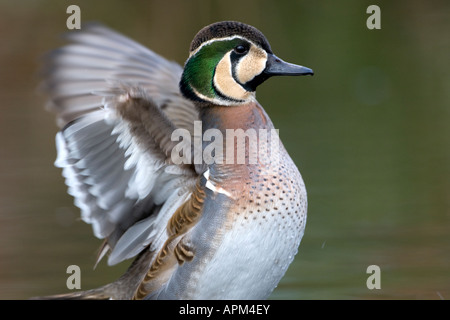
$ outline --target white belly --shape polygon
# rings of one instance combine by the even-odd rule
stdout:
[[[305,221],[300,222],[293,219],[281,219],[266,221],[251,220],[244,222],[238,221],[236,226],[225,234],[222,243],[197,280],[195,286],[197,287],[190,298],[195,299],[266,299],[275,288],[285,273],[288,267],[293,260],[304,232]]]

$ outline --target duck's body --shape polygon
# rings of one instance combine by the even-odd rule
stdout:
[[[162,299],[266,299],[275,288],[294,258],[304,232],[307,208],[306,191],[301,175],[274,131],[274,127],[269,117],[254,97],[254,88],[273,74],[309,74],[312,70],[288,64],[282,69],[283,62],[274,56],[265,38],[253,27],[234,22],[222,22],[203,28],[191,44],[191,53],[184,70],[131,41],[103,27],[95,26],[75,35],[73,40],[79,44],[62,50],[51,62],[47,85],[53,96],[53,104],[63,129],[58,135],[58,165],[63,167],[69,191],[82,211],[83,220],[93,225],[95,236],[106,239],[105,251],[111,250],[108,261],[112,264],[137,256],[127,273],[115,282],[98,289],[60,296],[65,298]],[[244,162],[237,161],[238,146],[231,140],[225,140],[212,154],[215,161],[188,162],[209,149],[211,138],[204,138],[210,128],[224,136],[239,130],[256,133],[257,150],[249,144],[244,145]],[[178,142],[170,138],[175,129],[186,129],[196,139],[193,128],[195,121],[201,121],[203,137],[201,150],[193,148],[192,156],[180,163],[173,159]],[[206,71],[199,60],[214,61],[213,72]],[[209,74],[209,79],[201,79],[200,69]],[[230,149],[234,151],[234,157],[225,158]],[[217,154],[223,151],[223,161],[218,161]]]
[[[277,167],[274,163],[262,164],[212,164],[200,180],[200,191],[196,191],[195,198],[203,199],[203,208],[199,219],[183,238],[182,243],[190,248],[195,248],[195,258],[188,263],[177,265],[167,285],[151,296],[164,299],[266,299],[276,286],[292,261],[303,235],[306,218],[306,192],[301,176],[281,144],[276,154],[271,154],[273,161],[284,159]],[[206,124],[215,118],[215,128],[240,129],[273,129],[272,122],[259,104],[251,103],[232,108],[220,107],[209,109]],[[212,182],[212,187],[207,187],[206,178]],[[214,192],[220,189],[224,192]]]

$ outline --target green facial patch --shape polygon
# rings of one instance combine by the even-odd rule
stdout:
[[[215,98],[217,94],[214,89],[213,80],[216,66],[226,53],[234,48],[245,41],[239,38],[235,38],[230,40],[220,40],[214,41],[209,44],[205,45],[188,60],[185,66],[181,81],[182,90],[188,90],[191,95],[193,94],[191,87],[203,95],[210,98]]]

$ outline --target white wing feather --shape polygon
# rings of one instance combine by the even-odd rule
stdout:
[[[131,84],[142,89],[165,114],[175,126],[191,130],[194,122],[198,117],[197,112],[191,102],[182,97],[177,86],[182,70],[178,64],[168,61],[146,48],[129,39],[102,26],[95,25],[86,27],[80,32],[69,33],[68,39],[73,42],[50,55],[45,66],[45,88],[50,95],[50,109],[56,113],[59,126],[63,128],[56,136],[56,144],[58,153],[55,166],[62,168],[69,194],[73,195],[75,205],[81,209],[81,217],[87,223],[91,224],[96,238],[108,238],[108,244],[112,250],[108,260],[108,264],[115,264],[136,255],[148,245],[157,246],[164,242],[166,225],[172,214],[190,195],[190,186],[195,182],[196,174],[192,171],[161,161],[161,153],[154,153],[141,143],[133,130],[133,124],[121,117],[110,97],[114,84]],[[153,139],[150,134],[146,139]]]

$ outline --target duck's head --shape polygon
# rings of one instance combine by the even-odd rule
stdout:
[[[266,38],[259,30],[249,25],[233,21],[225,21],[212,24],[201,29],[191,43],[189,58],[186,62],[180,83],[180,89],[184,96],[198,104],[231,105],[242,104],[254,100],[254,94],[256,87],[270,77],[278,75],[312,75],[313,71],[308,68],[286,62],[274,55]]]

